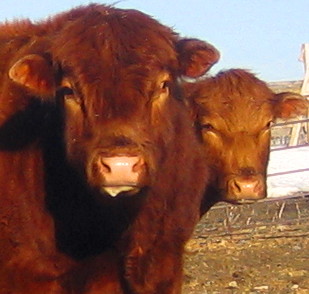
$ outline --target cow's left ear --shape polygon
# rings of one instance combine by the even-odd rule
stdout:
[[[39,55],[35,54],[31,54],[24,57],[18,60],[10,69],[8,74],[11,79],[16,83],[27,88],[32,91],[36,94],[44,96],[48,96],[53,94],[54,90],[55,81],[54,80],[54,74],[52,66],[47,59]]]
[[[301,95],[295,93],[289,92],[281,92],[283,93],[275,94],[274,101],[275,101],[274,110],[275,118],[288,119],[307,114],[309,103],[306,99],[306,98]]]
[[[182,39],[177,42],[176,47],[180,58],[181,74],[187,77],[192,78],[196,78],[201,76],[205,74],[220,58],[220,54],[218,50],[213,46],[206,42],[196,39]]]

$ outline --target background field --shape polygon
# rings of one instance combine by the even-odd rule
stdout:
[[[196,229],[192,240],[188,243],[185,264],[185,275],[184,294],[200,294],[213,293],[222,294],[229,293],[233,294],[248,293],[272,293],[276,294],[291,293],[309,293],[309,198],[303,195],[298,197],[273,199],[250,205],[236,206],[219,204],[212,208],[202,219]]]

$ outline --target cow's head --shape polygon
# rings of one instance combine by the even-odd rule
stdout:
[[[173,31],[147,16],[137,11],[101,7],[93,5],[81,14],[79,10],[71,12],[69,21],[53,36],[48,40],[49,44],[44,52],[40,52],[40,40],[37,41],[13,62],[8,72],[11,80],[20,87],[27,97],[39,98],[57,104],[63,113],[65,150],[68,161],[91,187],[100,193],[112,196],[137,194],[141,189],[150,185],[155,176],[155,172],[164,161],[170,144],[176,139],[179,116],[184,113],[178,83],[179,76],[197,77],[203,75],[219,58],[218,52],[210,45],[197,39],[181,39]]]
[[[222,200],[233,203],[246,203],[266,197],[266,170],[269,157],[270,139],[270,127],[277,118],[286,119],[305,114],[307,107],[307,101],[301,96],[294,93],[284,93],[276,94],[271,91],[266,84],[247,71],[235,69],[219,73],[216,77],[206,79],[195,84],[186,84],[187,96],[191,103],[197,128],[204,143],[204,147],[213,176],[212,186],[216,199],[209,200],[214,202]]]

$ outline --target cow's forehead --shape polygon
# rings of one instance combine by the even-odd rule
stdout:
[[[61,30],[61,34],[56,36],[53,45],[52,51],[63,72],[80,91],[87,107],[88,111],[100,114],[114,112],[121,106],[121,113],[136,114],[158,85],[166,79],[172,79],[178,68],[178,60],[174,43],[177,37],[170,29],[136,11],[111,10],[106,14],[98,12],[77,19]]]
[[[265,124],[273,118],[272,100],[273,94],[267,87],[254,85],[249,85],[245,88],[239,87],[235,84],[227,87],[205,87],[197,100],[199,107],[200,115],[200,119],[204,121],[211,120],[211,122],[220,125],[220,128],[234,131],[247,130],[254,130],[265,126]]]
[[[93,74],[97,71],[110,72],[116,72],[117,70],[129,67],[142,67],[146,70],[154,66],[177,66],[177,55],[174,46],[174,42],[177,36],[169,29],[150,18],[136,11],[127,11],[112,9],[106,14],[101,12],[93,11],[85,15],[68,24],[54,40],[53,50],[60,61],[71,65],[71,67],[84,73],[90,68]]]
[[[199,92],[196,101],[208,110],[221,112],[238,110],[236,112],[254,111],[270,103],[273,98],[273,93],[264,82],[258,79],[250,73],[239,69],[234,69],[228,71],[219,73],[218,75],[201,82],[198,86]]]
[[[250,110],[255,111],[263,105],[271,104],[271,101],[273,97],[273,93],[266,87],[256,87],[256,85],[248,85],[245,89],[237,85],[229,86],[221,85],[223,86],[213,87],[210,83],[206,87],[202,87],[199,96],[196,100],[197,103],[201,105],[208,110],[215,110],[221,112],[238,110],[240,112]]]
[[[267,120],[271,120],[272,116],[272,108],[271,104],[266,101],[258,104],[254,103],[245,103],[249,101],[242,101],[242,103],[229,103],[203,104],[199,104],[200,113],[200,117],[203,117],[204,120],[210,120],[215,121],[227,124],[235,128],[240,125],[244,125],[254,120],[256,123],[263,122]]]

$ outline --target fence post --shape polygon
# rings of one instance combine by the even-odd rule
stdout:
[[[306,44],[302,44],[301,49],[299,60],[303,62],[304,66],[304,76],[303,83],[302,85],[300,94],[306,97],[307,100],[309,96],[309,43],[304,43]],[[303,125],[303,126],[307,133],[307,141],[309,141],[309,122]],[[309,108],[307,111],[307,119],[309,116]]]

